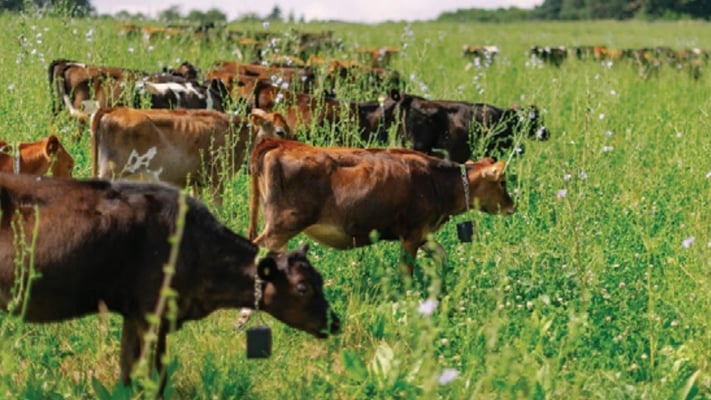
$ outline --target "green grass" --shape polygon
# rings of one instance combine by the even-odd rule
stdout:
[[[343,334],[322,342],[266,317],[274,332],[274,353],[268,361],[246,360],[244,334],[232,331],[236,311],[221,311],[202,321],[191,323],[169,337],[170,374],[169,391],[173,398],[206,399],[334,398],[339,399],[407,398],[508,399],[711,399],[711,177],[711,103],[708,96],[711,71],[707,65],[699,82],[665,66],[655,78],[644,80],[628,62],[606,67],[592,61],[567,60],[560,69],[527,67],[525,51],[532,45],[602,45],[625,48],[665,45],[674,48],[705,46],[711,25],[700,23],[591,22],[587,23],[451,24],[429,23],[374,25],[326,24],[298,25],[303,30],[333,29],[345,44],[338,56],[351,57],[355,46],[403,46],[393,65],[409,81],[410,92],[439,98],[489,102],[497,105],[536,104],[543,110],[552,138],[544,143],[527,142],[525,156],[512,159],[508,173],[518,212],[507,218],[474,213],[457,217],[434,236],[449,253],[445,265],[421,252],[415,279],[411,283],[397,272],[398,243],[384,243],[349,251],[338,251],[311,243],[310,258],[327,280],[326,294],[343,321]],[[232,58],[233,44],[165,41],[150,43],[118,36],[112,21],[11,17],[0,16],[6,39],[0,43],[3,60],[0,76],[0,139],[18,142],[57,133],[76,160],[75,176],[90,177],[89,139],[71,140],[76,126],[66,117],[52,121],[46,68],[56,58],[152,70],[187,59],[205,71],[213,61]],[[87,318],[51,325],[28,325],[0,313],[0,399],[135,398],[117,385],[120,320],[117,316]],[[222,221],[239,233],[247,233],[249,191],[248,178],[242,171],[229,186],[221,208],[210,205]],[[462,44],[497,44],[502,51],[492,67],[478,72],[459,54]],[[455,222],[473,218],[478,238],[470,245],[456,242]],[[430,297],[440,299],[431,317],[417,312],[421,302]],[[453,381],[441,385],[439,377],[446,368],[458,371]],[[344,97],[374,99],[374,95],[354,89]],[[292,241],[292,247],[309,240],[301,235]],[[682,243],[693,236],[693,242],[687,249]]]

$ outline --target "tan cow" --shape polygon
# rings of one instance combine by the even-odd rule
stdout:
[[[49,137],[30,143],[20,143],[14,146],[0,140],[0,172],[17,173],[23,173],[39,175],[43,175],[51,171],[51,175],[57,177],[71,177],[72,172],[74,165],[74,161],[70,154],[66,151],[57,137],[51,134]]]
[[[186,110],[114,108],[100,110],[93,116],[91,125],[93,158],[93,176],[116,179],[121,178],[159,180],[185,188],[189,183],[196,187],[211,186],[218,199],[224,172],[231,176],[239,170],[248,144],[262,136],[279,136],[291,138],[291,132],[283,117],[276,113],[267,113],[258,109],[253,110],[249,118],[207,110]]]
[[[272,249],[282,249],[290,239],[302,231],[315,240],[328,246],[343,249],[370,245],[372,231],[377,231],[381,240],[399,240],[410,257],[406,262],[410,275],[417,251],[424,243],[427,235],[436,231],[452,216],[467,210],[466,197],[470,206],[489,213],[511,214],[514,210],[514,203],[506,190],[503,178],[505,161],[496,162],[488,158],[462,165],[405,149],[381,148],[360,149],[340,147],[319,148],[297,142],[270,138],[265,138],[256,144],[251,156],[250,166],[252,183],[252,196],[250,206],[249,238],[255,238],[260,204],[265,208],[265,227],[254,242]]]

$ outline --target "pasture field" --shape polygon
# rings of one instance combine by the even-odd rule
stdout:
[[[518,212],[508,218],[474,213],[455,217],[433,237],[447,249],[447,261],[421,251],[414,280],[404,279],[396,268],[400,244],[382,242],[366,248],[338,252],[311,242],[309,257],[327,281],[326,294],[343,322],[343,333],[322,342],[265,316],[274,333],[274,352],[269,360],[246,360],[244,333],[232,329],[238,311],[220,311],[169,336],[169,397],[191,399],[561,399],[711,399],[711,65],[705,66],[698,81],[665,65],[657,75],[644,80],[628,61],[611,64],[569,59],[559,68],[532,64],[525,53],[533,45],[603,45],[619,48],[667,46],[677,49],[695,47],[711,50],[711,23],[592,22],[588,23],[448,24],[429,23],[365,25],[337,24],[303,24],[293,26],[303,31],[333,30],[344,46],[333,55],[351,59],[355,46],[400,46],[402,51],[392,64],[408,82],[408,92],[437,98],[488,102],[499,106],[535,104],[543,111],[552,138],[546,142],[526,142],[525,155],[511,158],[507,174]],[[205,71],[214,61],[234,58],[235,44],[170,39],[151,42],[117,35],[115,21],[1,15],[6,39],[0,42],[0,138],[11,142],[58,134],[76,160],[75,177],[88,178],[91,173],[88,131],[74,142],[75,124],[67,116],[51,119],[47,66],[55,58],[151,70],[188,60]],[[58,324],[31,325],[4,313],[0,314],[0,399],[138,398],[142,391],[129,392],[118,385],[120,319],[115,316],[94,316]],[[243,169],[228,188],[221,207],[210,205],[222,221],[239,233],[247,234],[249,181]],[[463,44],[497,45],[502,52],[490,68],[477,68],[459,53]],[[476,221],[475,242],[458,243],[454,224],[467,219]],[[349,88],[343,96],[373,100],[378,95]],[[328,144],[328,131],[308,136]],[[290,242],[290,248],[310,240],[301,235]],[[289,26],[273,23],[266,29],[280,31]],[[261,24],[239,29],[265,30]]]

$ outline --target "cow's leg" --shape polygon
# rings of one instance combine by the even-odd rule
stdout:
[[[413,275],[417,252],[419,248],[421,243],[421,239],[416,239],[418,240],[406,239],[402,241],[402,250],[400,259],[400,263],[401,269],[405,269],[409,277],[412,277]]]
[[[145,324],[142,320],[125,317],[123,323],[121,342],[120,366],[121,366],[120,378],[123,384],[127,386],[130,385],[132,368],[140,357],[144,346],[144,335],[146,328]]]
[[[428,254],[431,257],[440,265],[440,278],[441,282],[440,291],[440,297],[446,296],[446,285],[445,285],[447,269],[448,260],[446,251],[442,245],[438,241],[434,240],[429,240],[421,246]]]
[[[317,216],[315,217],[310,214],[300,210],[298,206],[292,208],[287,206],[275,211],[275,207],[265,208],[264,228],[262,232],[254,239],[254,243],[276,251],[284,251],[289,240],[303,231],[317,220]]]

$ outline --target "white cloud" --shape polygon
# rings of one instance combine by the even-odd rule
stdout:
[[[330,0],[284,0],[268,2],[253,2],[218,0],[207,0],[203,1],[191,0],[124,0],[120,2],[113,0],[94,0],[90,3],[96,8],[99,14],[114,14],[119,11],[124,10],[134,13],[140,12],[152,16],[174,5],[180,6],[180,13],[185,14],[194,9],[205,11],[215,7],[226,14],[230,20],[247,13],[255,13],[261,16],[269,14],[275,5],[279,6],[285,18],[291,11],[296,18],[304,17],[307,21],[317,19],[334,19],[357,22],[374,23],[390,20],[406,20],[410,21],[436,18],[441,12],[472,8],[492,8],[516,6],[523,8],[531,8],[542,3],[543,0],[442,0],[438,1],[426,0],[394,1],[368,0],[337,2]]]

